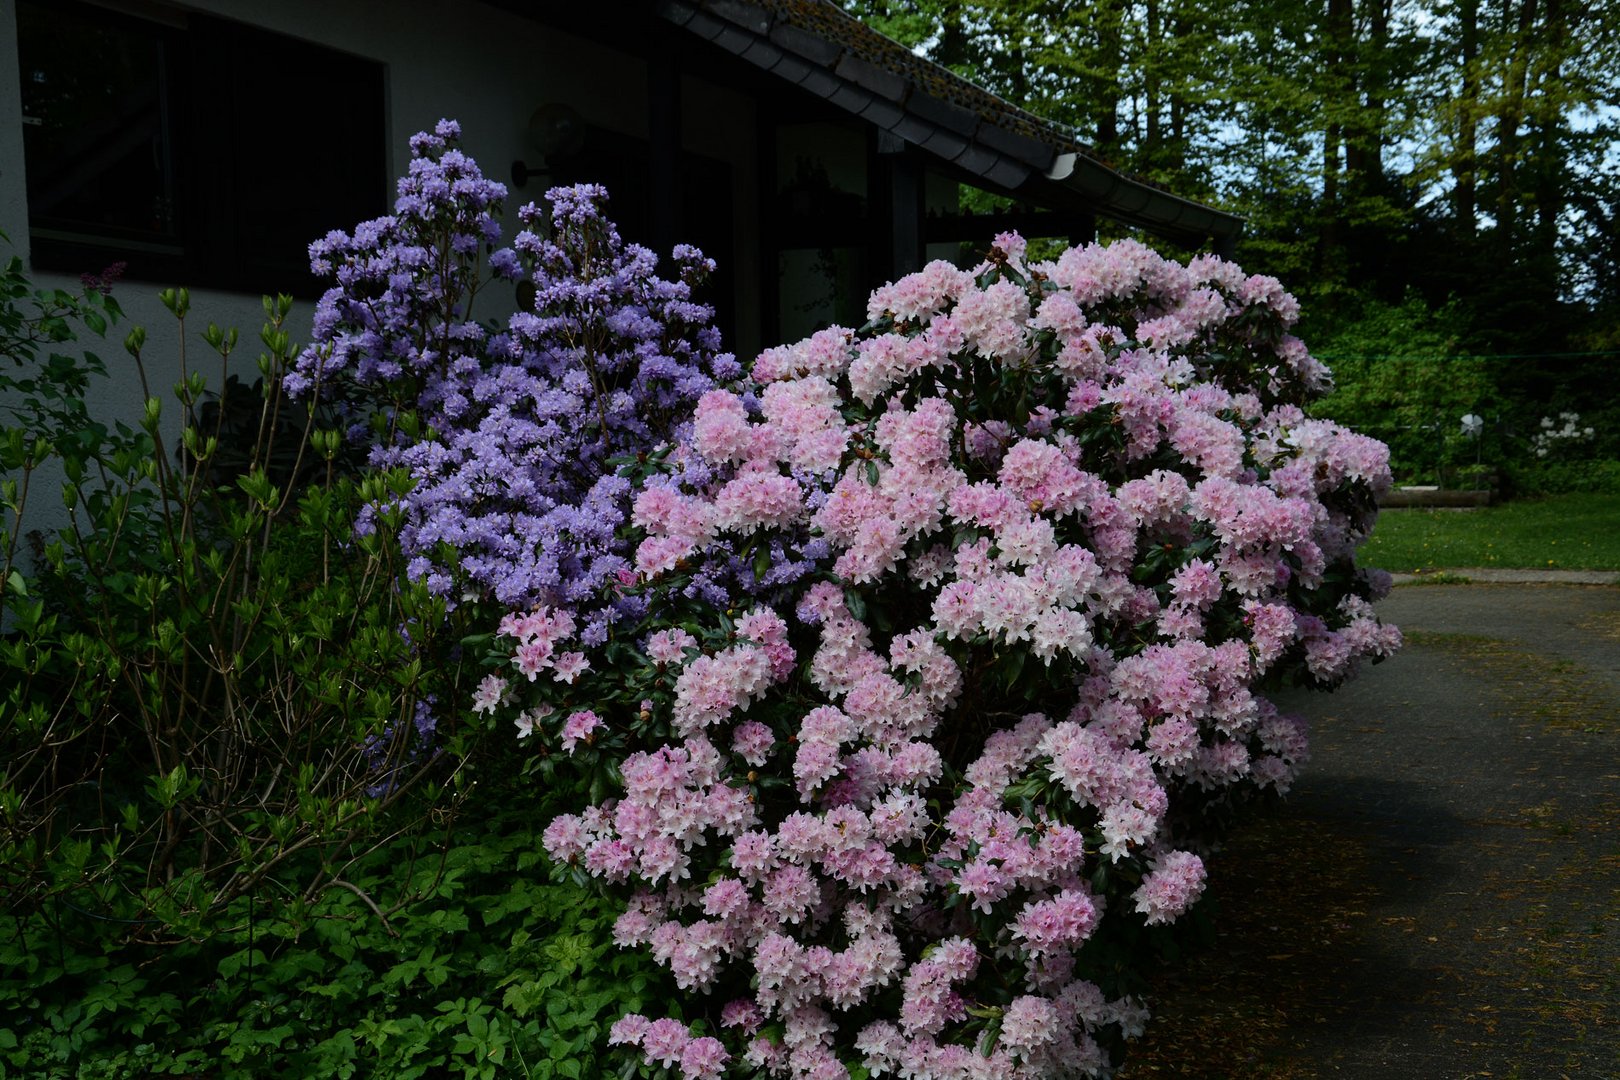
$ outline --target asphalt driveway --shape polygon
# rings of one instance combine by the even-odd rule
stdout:
[[[1620,1077],[1620,587],[1476,584],[1399,587],[1379,608],[1408,635],[1404,652],[1333,694],[1301,696],[1286,703],[1313,718],[1314,759],[1286,802],[1240,829],[1210,864],[1218,938],[1166,981],[1148,1034],[1120,1076],[1233,1080],[1473,1080],[1479,1078],[1614,1080]]]

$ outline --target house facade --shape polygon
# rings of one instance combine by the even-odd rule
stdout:
[[[304,249],[311,239],[388,211],[393,180],[408,163],[407,137],[447,116],[461,121],[466,151],[511,188],[515,206],[558,182],[599,181],[610,189],[610,211],[627,236],[666,253],[673,242],[695,243],[720,264],[710,292],[728,340],[743,357],[831,322],[858,322],[869,289],[934,259],[983,249],[999,230],[1088,241],[1103,216],[1191,245],[1229,251],[1241,221],[1115,172],[1066,132],[1004,102],[861,25],[828,0],[461,0],[0,0],[0,225],[41,284],[76,286],[80,275],[120,261],[127,267],[118,295],[134,322],[147,326],[157,387],[180,345],[155,293],[171,283],[190,286],[196,320],[254,331],[261,320],[258,295],[279,290],[312,302],[320,287],[306,272]],[[962,192],[971,187],[995,197],[995,213],[965,214]],[[139,401],[106,403],[132,416]],[[104,392],[134,395],[132,379]]]

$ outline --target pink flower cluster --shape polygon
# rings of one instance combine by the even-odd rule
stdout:
[[[1100,1075],[1146,1015],[1097,953],[1147,926],[1172,923],[1197,901],[1206,880],[1197,834],[1170,812],[1267,789],[1285,793],[1308,752],[1303,727],[1258,692],[1263,679],[1330,687],[1400,645],[1370,607],[1388,585],[1352,563],[1389,475],[1384,447],[1301,411],[1328,376],[1289,332],[1297,307],[1278,285],[1208,256],[1180,266],[1131,241],[1070,250],[1054,263],[1027,265],[1021,240],[1004,236],[987,263],[970,273],[939,263],[873,294],[869,332],[833,328],[759,357],[747,382],[704,394],[681,454],[706,462],[703,485],[656,475],[635,496],[636,569],[655,598],[672,570],[777,536],[813,536],[830,546],[832,571],[771,606],[738,597],[731,610],[677,625],[654,599],[639,668],[613,671],[558,650],[573,628],[561,611],[509,617],[514,665],[566,719],[562,736],[577,742],[614,723],[577,703],[640,695],[651,739],[624,752],[618,797],[552,821],[543,838],[548,854],[632,894],[614,937],[667,965],[699,1023],[626,1016],[612,1040],[688,1077],[717,1077],[732,1063],[769,1077],[846,1078],[852,1066],[909,1080]],[[496,708],[512,696],[504,685],[481,688],[478,708]]]
[[[668,1068],[679,1068],[684,1080],[716,1080],[723,1075],[730,1058],[722,1043],[713,1037],[693,1037],[686,1026],[675,1020],[667,1018],[653,1021],[632,1014],[616,1022],[610,1031],[609,1044],[639,1047],[648,1063]]]
[[[556,681],[571,684],[591,665],[581,651],[559,651],[557,647],[575,634],[575,622],[569,611],[543,606],[527,614],[509,614],[502,619],[497,634],[515,638],[517,642],[511,664],[532,683],[543,673],[549,670]]]

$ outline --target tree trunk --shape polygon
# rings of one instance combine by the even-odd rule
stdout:
[[[1337,274],[1343,242],[1339,220],[1342,212],[1341,176],[1343,171],[1344,127],[1343,118],[1353,95],[1353,79],[1349,70],[1349,48],[1352,32],[1352,0],[1328,0],[1323,53],[1326,81],[1324,97],[1326,122],[1323,133],[1322,178],[1322,213],[1319,240],[1318,273]]]
[[[1477,109],[1480,95],[1478,64],[1478,0],[1459,0],[1457,7],[1461,85],[1458,113],[1457,143],[1452,162],[1454,212],[1458,231],[1463,238],[1472,239],[1477,231],[1476,174]]]
[[[1346,166],[1350,182],[1358,194],[1375,194],[1385,191],[1382,150],[1388,135],[1385,96],[1388,81],[1387,54],[1392,0],[1361,0],[1367,35],[1359,47],[1362,56],[1361,95],[1364,102],[1351,129],[1346,146]]]
[[[1159,6],[1157,0],[1145,0],[1145,38],[1142,51],[1142,61],[1144,81],[1144,105],[1145,123],[1142,160],[1151,166],[1157,166],[1161,145],[1160,112],[1161,108],[1160,93],[1161,78],[1159,69],[1163,56],[1160,40]]]
[[[1520,148],[1519,128],[1523,121],[1530,68],[1530,55],[1534,47],[1533,33],[1537,18],[1538,0],[1524,0],[1515,13],[1513,0],[1503,0],[1503,31],[1512,35],[1507,42],[1508,55],[1501,101],[1497,114],[1497,139],[1494,153],[1498,180],[1496,195],[1496,245],[1499,257],[1510,260],[1519,240],[1519,214],[1521,167],[1519,162]]]
[[[1106,0],[1096,5],[1098,49],[1100,74],[1096,81],[1098,91],[1094,99],[1096,138],[1096,149],[1107,159],[1115,158],[1119,149],[1118,101],[1120,94],[1118,74],[1122,66],[1123,46],[1123,0]]]

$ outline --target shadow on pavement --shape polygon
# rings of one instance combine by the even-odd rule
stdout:
[[[1466,1080],[1489,1078],[1612,1080],[1620,1075],[1620,640],[1620,589],[1567,586],[1431,586],[1398,590],[1380,609],[1409,635],[1404,652],[1333,694],[1292,697],[1283,704],[1313,718],[1313,761],[1286,802],[1246,823],[1208,862],[1217,941],[1162,980],[1151,1028],[1120,1073],[1121,1080],[1161,1077],[1219,1080]]]

